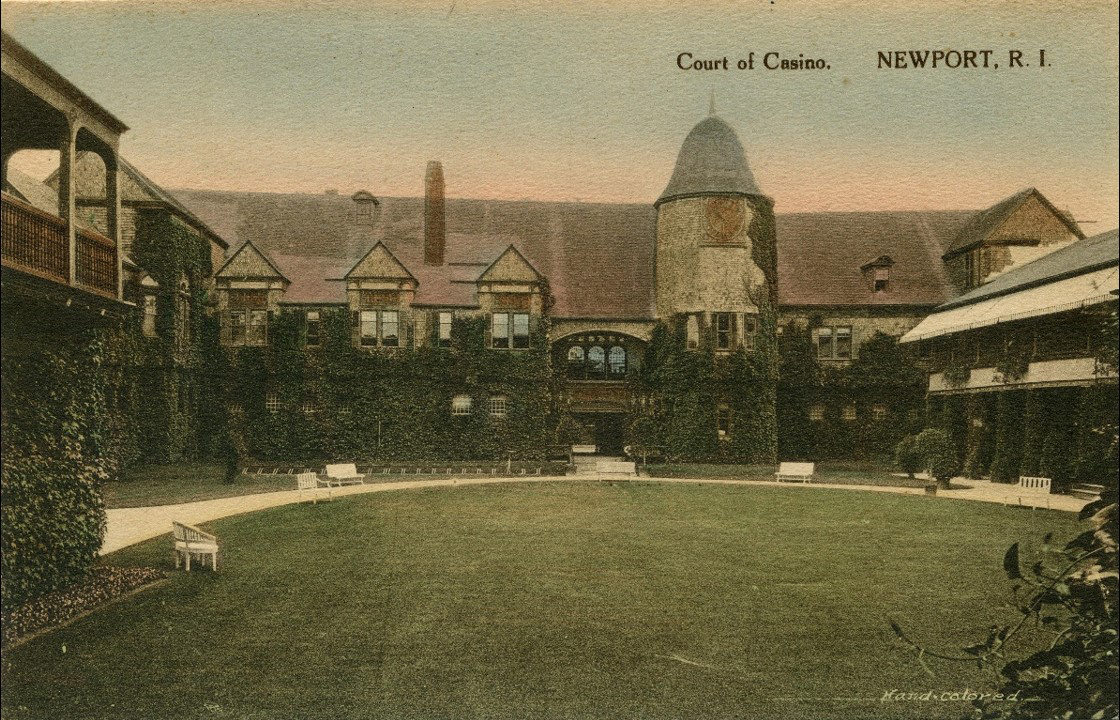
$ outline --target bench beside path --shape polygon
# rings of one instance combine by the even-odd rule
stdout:
[[[107,510],[107,531],[99,554],[104,555],[134,544],[170,533],[172,520],[195,525],[226,517],[299,502],[302,498],[298,489],[158,506]],[[595,482],[597,478],[585,476],[515,476],[511,477],[456,477],[410,481],[399,481],[353,485],[333,489],[334,498],[355,494],[439,487],[553,482]],[[939,490],[936,497],[1016,505],[1013,499],[1009,501],[1015,486],[968,481],[974,488]],[[664,478],[641,477],[631,481],[646,483],[733,485],[752,485],[790,487],[789,483],[763,480]],[[806,482],[794,486],[800,487],[916,495],[924,495],[924,489],[892,486],[855,485]],[[1052,495],[1051,510],[1077,512],[1090,501],[1065,495]]]

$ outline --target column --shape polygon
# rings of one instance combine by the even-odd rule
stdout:
[[[71,286],[76,284],[77,237],[76,224],[76,194],[74,173],[76,160],[76,139],[79,126],[74,118],[67,116],[67,133],[60,143],[60,159],[58,196],[59,200],[59,216],[65,221],[68,241],[68,279]]]

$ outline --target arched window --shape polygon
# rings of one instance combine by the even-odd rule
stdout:
[[[602,347],[597,345],[590,348],[587,352],[587,371],[589,377],[601,377],[605,372],[605,352]]]
[[[620,346],[615,346],[610,349],[608,356],[608,367],[611,375],[625,375],[627,362],[626,353],[625,349]]]
[[[585,374],[585,369],[584,365],[585,359],[585,352],[583,348],[579,346],[573,346],[568,349],[567,357],[569,377],[575,379],[583,379]]]

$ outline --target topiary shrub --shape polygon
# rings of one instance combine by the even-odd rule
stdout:
[[[947,488],[951,479],[959,469],[959,463],[955,448],[950,437],[945,431],[931,428],[922,431],[915,440],[918,450],[931,477],[937,480],[939,487]]]
[[[908,477],[913,478],[916,473],[923,469],[924,460],[915,435],[907,435],[895,446],[895,461],[900,470],[907,473]]]

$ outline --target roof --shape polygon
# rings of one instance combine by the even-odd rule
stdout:
[[[944,249],[976,211],[895,211],[890,212],[843,212],[778,214],[776,218],[779,304],[788,305],[937,306],[955,295],[940,257]],[[876,292],[864,273],[865,268],[881,260],[888,255],[891,263],[888,290]]]
[[[69,100],[90,113],[107,127],[107,129],[119,135],[128,130],[126,125],[88,95],[11,36],[5,31],[0,30],[0,46],[4,52],[17,59],[50,84]]]
[[[994,232],[1024,203],[1031,197],[1036,197],[1069,227],[1078,238],[1083,238],[1084,234],[1073,220],[1065,213],[1058,210],[1039,192],[1034,187],[1028,187],[976,214],[961,230],[946,249],[945,256],[949,257],[979,245]]]
[[[288,194],[177,190],[175,196],[233,243],[252,241],[257,249],[270,253],[276,265],[292,282],[284,302],[345,303],[343,284],[326,279],[340,279],[380,240],[419,282],[413,304],[434,307],[477,307],[476,282],[489,265],[512,245],[549,283],[554,298],[553,315],[562,318],[613,319],[654,319],[656,209],[649,205],[446,199],[446,263],[441,266],[424,265],[423,197],[383,197],[373,224],[357,223],[352,199],[338,194]],[[779,304],[786,306],[899,306],[919,309],[923,313],[955,296],[941,255],[979,213],[975,210],[947,211],[798,213],[776,215]],[[887,291],[876,292],[863,267],[890,256],[890,279]],[[321,273],[315,279],[301,279],[303,271]]]
[[[742,146],[734,130],[722,118],[711,116],[697,124],[689,133],[681,147],[673,173],[667,187],[656,202],[655,206],[670,200],[698,196],[720,194],[762,195],[750,169]]]
[[[213,241],[224,249],[228,249],[231,245],[173,195],[165,190],[124,158],[118,157],[121,173],[135,184],[136,188],[121,187],[121,201],[131,200],[150,201],[161,203],[197,229],[209,236]],[[78,152],[76,179],[78,198],[85,200],[104,200],[104,163],[93,153],[88,151]],[[53,188],[58,188],[58,170],[54,170],[43,182]],[[138,189],[144,197],[135,197]]]
[[[984,284],[945,304],[939,310],[976,303],[986,299],[1015,292],[1068,277],[1083,274],[1098,269],[1117,265],[1120,260],[1120,243],[1118,239],[1118,230],[1116,229],[1078,241],[1027,263],[1012,268]]]
[[[57,190],[13,167],[9,167],[6,176],[7,184],[3,190],[42,211],[59,217],[59,207]],[[92,221],[83,216],[80,208],[76,216],[77,223],[80,227],[100,233]]]
[[[353,200],[342,195],[253,193],[199,190],[175,190],[174,195],[235,245],[251,240],[258,249],[267,252],[293,284],[286,294],[286,303],[301,280],[289,266],[293,258],[306,258],[305,266],[339,267],[332,276],[339,279],[380,240],[419,282],[413,303],[433,307],[477,307],[476,279],[511,245],[549,282],[555,302],[551,312],[558,317],[601,318],[654,318],[653,272],[656,234],[656,211],[648,204],[605,204],[491,200],[445,199],[446,235],[445,265],[432,267],[423,263],[423,197],[381,197],[377,220],[372,226],[355,222]],[[346,302],[340,285],[315,281],[306,285],[306,302]]]
[[[1114,265],[1020,289],[1015,292],[985,298],[977,302],[943,309],[928,316],[901,338],[901,342],[910,342],[995,325],[1001,323],[1059,313],[1115,300],[1118,287],[1118,267]]]

